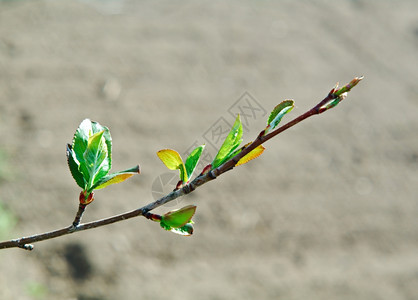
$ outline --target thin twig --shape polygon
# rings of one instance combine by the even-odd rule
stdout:
[[[72,224],[74,226],[72,227],[76,227],[80,224],[82,216],[86,208],[86,205],[81,203],[79,204],[79,208],[74,220]]]
[[[204,174],[201,174],[188,184],[179,189],[173,191],[161,198],[151,203],[140,208],[117,215],[83,224],[79,224],[85,208],[80,206],[73,224],[64,228],[48,232],[6,241],[0,242],[0,249],[17,247],[28,250],[33,250],[31,243],[42,241],[77,232],[95,228],[136,217],[143,216],[152,219],[149,212],[154,209],[193,191],[198,187],[206,183],[215,179],[222,174],[233,169],[239,160],[258,146],[266,142],[282,132],[310,117],[324,112],[337,104],[329,104],[331,101],[336,100],[340,101],[344,99],[346,93],[360,81],[362,77],[355,79],[341,89],[337,90],[338,85],[330,91],[328,95],[314,107],[296,118],[269,133],[264,136],[264,130],[260,132],[256,139],[235,156],[220,166]]]

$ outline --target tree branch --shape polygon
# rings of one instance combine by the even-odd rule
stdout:
[[[107,225],[139,216],[144,216],[148,217],[148,212],[193,191],[200,186],[215,179],[222,174],[233,169],[239,160],[258,146],[266,142],[286,130],[306,119],[310,117],[324,112],[332,108],[345,98],[348,91],[349,91],[364,77],[356,77],[350,83],[339,89],[337,84],[324,99],[311,109],[266,135],[264,129],[250,145],[246,146],[235,156],[230,159],[220,166],[206,173],[202,173],[189,183],[181,188],[173,191],[156,201],[137,209],[102,219],[82,224],[78,224],[84,211],[85,206],[80,205],[78,212],[72,225],[64,228],[48,232],[6,241],[0,242],[0,249],[17,247],[29,250],[33,250],[33,243],[58,237],[77,232],[95,228]]]

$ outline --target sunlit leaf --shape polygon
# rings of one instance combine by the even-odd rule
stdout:
[[[238,149],[236,149],[229,154],[224,161],[227,161],[239,154],[240,152],[252,143],[253,142],[248,142],[248,143]]]
[[[171,227],[163,222],[160,222],[160,226],[165,230],[170,231],[177,234],[185,236],[189,236],[192,235],[193,231],[193,221],[189,221],[191,222],[185,224],[184,226],[176,228]]]
[[[228,135],[218,152],[215,158],[212,163],[212,169],[216,168],[225,162],[233,151],[237,148],[238,148],[240,144],[242,141],[242,137],[243,131],[240,116],[238,115],[233,126],[230,131]]]
[[[196,210],[196,206],[194,205],[189,205],[180,209],[174,210],[167,213],[163,215],[161,221],[162,225],[161,226],[165,225],[174,228],[178,228],[183,226],[189,222],[192,218]]]
[[[77,156],[77,160],[83,160],[83,155],[87,147],[89,136],[93,134],[91,126],[91,121],[88,119],[84,119],[81,123],[76,131],[74,135],[72,146],[72,147],[74,151]],[[100,129],[98,132],[101,131]]]
[[[140,174],[140,170],[139,165],[136,166],[130,169],[110,174],[103,177],[97,182],[95,184],[90,190],[97,189],[101,189],[106,187],[110,185],[122,182],[136,174]]]
[[[250,161],[251,160],[256,158],[262,154],[265,149],[263,146],[264,145],[260,145],[258,146],[243,157],[240,159],[236,165],[237,166],[244,164]]]
[[[108,174],[111,166],[111,136],[108,128],[100,125],[99,123],[90,121],[89,119],[85,119],[80,124],[74,135],[72,147],[74,154],[74,161],[78,163],[78,169],[83,176],[84,180],[87,184],[87,188],[89,188],[102,177]]]
[[[184,164],[180,155],[177,151],[170,149],[164,149],[157,152],[157,155],[166,166],[168,168],[172,170],[174,170],[179,169],[180,165]]]
[[[270,115],[268,119],[267,126],[266,131],[265,129],[265,134],[267,134],[273,130],[278,125],[285,114],[291,111],[294,107],[294,101],[292,100],[284,100],[274,108]]]
[[[107,146],[103,137],[104,130],[96,133],[89,137],[88,144],[87,148],[84,154],[84,160],[87,166],[89,173],[89,178],[90,180],[89,185],[91,186],[99,180],[104,176],[107,175],[110,169],[109,168],[108,162],[106,159],[108,154],[107,151]]]
[[[110,130],[107,127],[103,126],[96,122],[92,121],[91,124],[92,128],[92,132],[94,133],[98,132],[103,131],[103,136],[105,140],[105,142],[107,146],[107,158],[109,169],[110,170],[111,169],[112,155],[112,139],[110,134]]]
[[[188,223],[183,226],[178,228],[170,228],[169,231],[170,231],[177,234],[185,236],[189,236],[193,234],[193,225],[190,223]]]
[[[206,145],[202,145],[197,147],[191,152],[191,153],[186,160],[185,165],[186,171],[188,178],[192,178],[191,177],[197,165],[202,153],[205,146]]]
[[[78,186],[80,186],[83,190],[85,187],[86,183],[84,179],[83,175],[79,170],[79,164],[75,157],[75,154],[70,144],[67,144],[66,154],[67,156],[67,162],[71,173]]]
[[[170,149],[164,149],[157,152],[157,155],[166,166],[168,169],[173,170],[179,169],[180,171],[180,178],[185,184],[188,180],[188,178],[185,166],[180,155],[177,151]]]
[[[224,159],[224,162],[229,160],[239,154],[243,149],[244,148],[248,146],[248,145],[252,143],[250,142],[248,143],[242,147],[241,147],[230,152],[228,156]]]
[[[294,106],[294,101],[292,100],[285,100],[283,101],[275,107],[269,116],[267,124],[270,124],[276,117],[276,116],[282,112],[282,110],[290,106]]]
[[[75,133],[73,139],[72,148],[75,154],[76,161],[80,162],[79,163],[79,170],[83,175],[85,181],[88,182],[89,180],[89,172],[86,165],[84,161],[84,154],[87,148],[89,136],[92,132],[91,125],[91,121],[88,119],[84,119],[81,123]]]
[[[72,145],[67,144],[67,158],[70,171],[76,182],[82,189],[79,199],[82,204],[87,205],[93,201],[93,190],[103,188],[109,185],[121,182],[134,175],[139,173],[139,166],[123,171],[109,174],[111,166],[111,155],[112,141],[109,129],[96,122],[85,119],[80,124],[74,135]]]

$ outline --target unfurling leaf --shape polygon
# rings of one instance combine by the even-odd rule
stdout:
[[[100,125],[99,123],[90,121],[89,119],[84,119],[74,134],[73,143],[71,147],[72,151],[72,160],[68,155],[68,150],[67,153],[67,157],[74,168],[74,163],[78,165],[78,171],[82,174],[84,181],[84,189],[89,189],[102,177],[108,174],[111,166],[111,136],[108,128]],[[73,168],[72,175],[77,175]],[[77,184],[81,184],[80,180],[76,180]]]
[[[264,135],[268,134],[270,132],[275,129],[275,128],[280,122],[284,115],[289,112],[294,108],[294,101],[292,100],[284,100],[274,108],[269,117],[267,122],[267,126],[265,130]]]
[[[166,166],[168,169],[173,170],[179,169],[180,171],[180,178],[183,183],[187,183],[188,179],[186,168],[179,153],[177,151],[170,149],[164,149],[157,152],[157,155]]]
[[[140,168],[138,164],[137,166],[133,167],[133,168],[115,173],[110,174],[103,177],[91,188],[91,190],[96,189],[101,189],[110,185],[122,182],[136,174],[140,174]]]
[[[347,95],[347,92],[341,94],[334,99],[326,103],[325,105],[321,106],[322,111],[325,111],[334,107],[338,105],[341,101],[345,99]]]
[[[196,147],[190,154],[186,160],[185,165],[185,167],[188,178],[191,178],[196,167],[203,151],[205,145],[201,145],[201,146]]]
[[[177,234],[185,236],[188,236],[192,235],[193,231],[193,221],[189,221],[191,222],[185,224],[184,226],[175,228],[173,227],[171,227],[160,221],[160,226],[165,230],[170,231]]]
[[[184,164],[180,155],[177,151],[170,149],[164,149],[157,152],[158,157],[159,157],[166,166],[168,168],[172,170],[174,170],[179,169],[180,165]]]
[[[87,148],[83,156],[89,173],[89,187],[93,186],[94,184],[104,176],[108,174],[110,170],[108,160],[105,158],[108,158],[107,143],[106,145],[103,135],[105,130],[98,132],[89,137],[88,141]]]
[[[180,235],[189,236],[193,234],[193,227],[192,223],[188,223],[183,226],[178,228],[170,228],[169,231]]]
[[[70,171],[78,186],[80,186],[83,190],[80,195],[80,203],[85,204],[89,204],[93,199],[93,189],[103,188],[111,184],[121,182],[134,175],[139,173],[139,166],[120,172],[108,175],[111,167],[111,153],[112,141],[109,129],[96,122],[85,119],[80,124],[74,135],[72,145],[68,144],[66,149],[67,159]]]
[[[336,84],[331,90],[328,96],[332,99],[331,100],[327,102],[320,107],[319,113],[322,113],[336,106],[343,100],[347,97],[348,92],[360,82],[360,81],[365,77],[361,76],[360,77],[356,77],[343,87],[339,88],[339,83]]]
[[[75,157],[75,154],[70,144],[67,144],[66,154],[67,156],[67,162],[71,173],[78,186],[80,186],[83,190],[85,187],[86,183],[84,179],[83,175],[79,170],[79,164]]]
[[[264,152],[265,148],[263,145],[260,145],[258,146],[243,157],[241,158],[235,166],[238,166],[246,163],[253,159],[257,158],[259,156]]]
[[[239,114],[236,119],[234,124],[225,140],[212,163],[212,169],[216,168],[222,164],[230,158],[234,150],[238,148],[242,141],[242,137],[243,131],[242,125]]]
[[[183,226],[190,222],[196,210],[196,206],[194,205],[189,205],[180,209],[174,210],[167,213],[162,216],[161,223],[160,223],[162,227],[166,226],[174,228],[178,228]]]
[[[152,219],[155,221],[159,221],[162,228],[177,234],[188,236],[193,233],[193,221],[191,220],[196,210],[196,206],[192,205],[188,205],[180,209],[174,210],[167,213],[160,217]]]
[[[333,90],[336,90],[332,93],[336,96],[339,96],[343,94],[348,92],[360,82],[364,77],[362,76],[358,77],[356,77],[352,80],[346,85],[339,89],[338,88],[338,83],[336,86]]]

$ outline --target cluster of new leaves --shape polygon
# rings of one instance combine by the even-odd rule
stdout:
[[[109,174],[111,168],[112,158],[112,141],[109,129],[96,122],[85,119],[81,123],[74,135],[72,144],[67,144],[66,154],[70,171],[78,186],[82,188],[79,199],[81,204],[86,205],[90,203],[94,200],[93,190],[103,188],[113,184],[121,182],[134,175],[140,173],[139,165],[124,171]]]
[[[190,154],[187,158],[184,164],[180,155],[177,151],[170,149],[164,149],[157,152],[158,156],[167,167],[171,170],[179,170],[180,176],[180,180],[177,186],[177,189],[184,185],[188,183],[190,179],[193,174],[196,167],[203,151],[205,145],[202,145],[195,148]]]
[[[158,156],[167,167],[171,170],[179,170],[180,180],[176,187],[176,189],[188,184],[201,156],[205,145],[201,145],[193,150],[184,163],[180,155],[177,151],[170,149],[164,149],[157,152]],[[242,141],[243,129],[240,117],[238,114],[235,121],[230,131],[211,164],[205,167],[201,174],[204,174],[219,167],[226,162],[232,159],[250,144],[249,143],[240,148]],[[187,206],[178,210],[170,212],[162,216],[152,214],[152,220],[160,222],[161,227],[167,230],[184,235],[190,235],[193,231],[192,223],[191,219],[195,212],[196,206]],[[292,110],[294,106],[293,100],[285,100],[275,107],[268,118],[267,125],[264,131],[264,135],[273,130],[280,122],[283,116]],[[235,167],[244,164],[261,155],[265,149],[261,144],[236,162]]]
[[[0,249],[18,247],[28,250],[34,249],[31,243],[53,238],[78,231],[90,229],[106,225],[142,215],[151,220],[158,222],[163,229],[182,235],[191,235],[193,231],[193,218],[197,206],[189,205],[179,209],[170,211],[162,215],[152,214],[151,210],[188,193],[205,183],[232,169],[260,156],[266,148],[261,145],[285,130],[314,115],[320,114],[336,106],[346,97],[348,92],[361,81],[364,77],[355,77],[351,82],[340,88],[336,85],[325,98],[312,108],[281,127],[276,128],[284,116],[294,108],[294,100],[286,100],[277,105],[269,116],[266,127],[262,130],[254,141],[241,147],[243,130],[239,114],[230,131],[212,162],[204,168],[196,178],[191,180],[205,146],[203,145],[197,147],[190,153],[184,163],[178,152],[168,149],[158,151],[157,155],[170,170],[179,170],[180,179],[174,191],[152,203],[128,212],[80,225],[81,218],[85,209],[94,199],[94,190],[103,188],[113,184],[121,182],[134,175],[140,173],[139,165],[124,171],[114,173],[110,173],[112,162],[112,139],[108,128],[88,119],[82,121],[74,135],[72,143],[67,145],[66,153],[70,171],[77,184],[82,190],[79,197],[80,205],[74,221],[71,226],[48,232],[6,241],[0,243]]]
[[[220,166],[224,163],[232,158],[241,152],[248,144],[243,147],[239,149],[238,148],[242,142],[242,138],[243,132],[242,124],[240,118],[238,114],[234,124],[225,140],[214,159],[210,165],[210,171]],[[265,148],[261,145],[249,153],[237,162],[235,166],[241,165],[259,156],[263,152]],[[205,171],[209,171],[207,167]]]
[[[70,170],[76,182],[82,189],[80,196],[80,204],[86,205],[94,201],[93,190],[100,189],[112,184],[121,182],[134,175],[139,173],[139,166],[120,172],[109,174],[111,166],[111,148],[112,144],[109,129],[87,119],[81,123],[74,136],[72,145],[67,144],[67,157]],[[232,161],[234,166],[239,166],[261,155],[265,149],[261,143],[243,156],[239,154],[252,143],[248,143],[240,148],[242,141],[243,129],[239,114],[237,116],[235,122],[211,164],[205,167],[199,175],[204,175],[220,167],[224,164]],[[180,179],[175,189],[175,191],[189,184],[204,149],[206,145],[200,145],[193,150],[184,163],[178,151],[170,149],[164,149],[157,152],[158,158],[171,170],[179,170]],[[163,215],[154,214],[147,212],[145,216],[151,220],[159,222],[163,229],[182,235],[189,235],[193,234],[192,219],[197,206],[189,205],[180,209],[171,211]],[[334,107],[344,99],[348,91],[362,79],[356,77],[347,85],[341,88],[336,85],[325,99],[314,109],[315,113],[320,113]],[[266,128],[260,134],[258,138],[262,138],[274,131],[284,116],[294,108],[294,100],[284,100],[273,109],[268,119]]]

